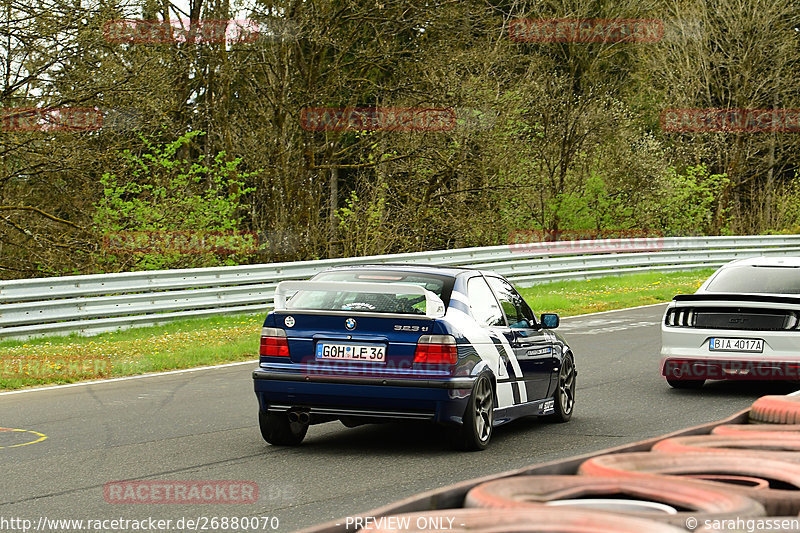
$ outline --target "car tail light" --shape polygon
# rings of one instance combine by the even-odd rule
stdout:
[[[677,327],[693,327],[695,324],[695,319],[696,317],[694,309],[690,308],[673,308],[668,311],[665,320],[666,325]]]
[[[789,311],[784,328],[788,330],[800,330],[800,319],[797,312],[793,311]]]
[[[417,363],[440,364],[455,364],[458,358],[456,342],[454,337],[450,335],[422,335],[419,339],[416,348],[414,362]]]
[[[280,357],[290,357],[288,342],[285,331],[279,328],[263,327],[261,334],[260,348],[259,352],[261,356]]]

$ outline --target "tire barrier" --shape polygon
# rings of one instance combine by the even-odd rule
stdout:
[[[625,515],[651,519],[683,527],[690,516],[700,521],[741,517],[757,517],[766,515],[764,507],[750,498],[706,483],[687,482],[681,479],[655,478],[564,476],[514,476],[481,484],[469,491],[464,502],[464,507],[512,510],[539,508],[547,504],[567,505],[607,512],[617,512],[622,508]]]
[[[375,533],[524,533],[528,532],[547,533],[664,533],[690,530],[696,533],[763,533],[775,531],[800,533],[800,397],[767,396],[757,400],[749,411],[745,410],[717,422],[709,422],[660,439],[650,439],[583,456],[573,457],[466,481],[420,494],[365,513],[355,525],[349,518],[308,529],[301,533],[351,533],[357,530]]]
[[[731,436],[745,436],[766,439],[773,438],[775,434],[795,434],[800,438],[800,424],[743,424],[741,425],[724,425],[718,426],[712,430],[712,435]]]
[[[749,416],[751,421],[773,424],[800,424],[800,397],[786,396],[777,396],[772,395],[762,397],[755,401],[752,405]]]
[[[681,476],[690,479],[702,480],[709,481],[713,481],[750,487],[754,489],[764,489],[769,488],[769,482],[764,479],[757,478],[746,476],[731,475],[711,474],[699,474],[697,475],[689,475]]]
[[[449,533],[565,533],[685,533],[685,529],[650,520],[607,513],[582,510],[571,510],[566,512],[562,509],[544,507],[540,509],[531,509],[499,512],[489,509],[448,509],[386,516],[376,519],[360,531],[366,533],[413,533],[445,531]]]
[[[776,434],[769,438],[742,436],[699,435],[669,438],[661,441],[652,447],[652,451],[656,452],[677,453],[718,453],[745,452],[754,457],[762,457],[793,462],[800,462],[800,436]]]
[[[770,488],[761,488],[733,483],[725,483],[723,478],[716,481],[686,481],[695,483],[710,484],[745,495],[761,503],[765,508],[768,515],[791,515],[800,513],[800,464],[760,457],[754,458],[751,454],[743,452],[717,453],[676,453],[654,452],[633,452],[598,456],[583,462],[577,472],[582,475],[614,477],[635,477],[659,475],[670,476],[703,475],[745,477],[767,480]]]

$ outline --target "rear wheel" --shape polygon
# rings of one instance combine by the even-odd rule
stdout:
[[[701,388],[704,384],[706,380],[685,380],[673,379],[667,378],[667,381],[670,386],[677,389],[697,389]]]
[[[453,435],[454,444],[457,448],[468,451],[476,451],[485,449],[490,441],[493,429],[494,393],[491,381],[487,374],[481,374],[475,381],[465,412],[462,426],[455,431]]]
[[[265,441],[273,445],[290,446],[295,446],[300,444],[303,440],[307,432],[309,424],[298,421],[292,422],[290,421],[287,413],[272,413],[259,410],[259,423],[262,436]]]
[[[575,402],[576,380],[576,372],[574,362],[571,355],[565,355],[559,372],[558,385],[554,399],[554,405],[555,413],[549,416],[548,420],[555,422],[566,422],[570,420],[573,413]]]

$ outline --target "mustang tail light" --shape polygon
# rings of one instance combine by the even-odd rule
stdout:
[[[665,318],[665,325],[677,327],[693,327],[695,324],[695,313],[693,308],[674,308],[669,310]]]
[[[279,328],[263,327],[261,333],[260,348],[259,352],[261,356],[278,357],[289,357],[290,355],[288,342],[285,331]]]
[[[422,335],[418,341],[415,353],[414,363],[443,364],[455,364],[458,359],[456,341],[454,337],[450,335]]]

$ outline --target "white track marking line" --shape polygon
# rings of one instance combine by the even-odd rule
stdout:
[[[258,360],[247,361],[208,366],[145,374],[100,380],[86,381],[75,383],[45,387],[17,390],[4,392],[0,392],[0,396],[61,389],[68,388],[107,383],[127,381],[131,380],[169,375],[188,373],[199,371],[223,368],[248,364],[248,365],[257,364]]]
[[[585,314],[561,317],[562,320],[572,319],[576,319],[595,315],[618,312],[640,309],[664,305],[668,305],[669,302],[664,302],[662,303],[650,304],[620,309],[611,310],[599,312],[587,313]]]

